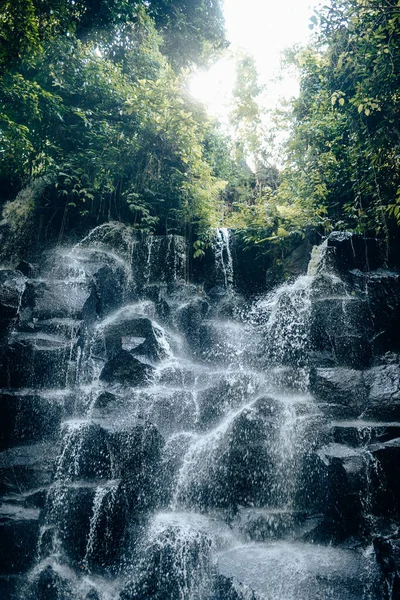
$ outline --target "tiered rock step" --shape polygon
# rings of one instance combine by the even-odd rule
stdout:
[[[16,445],[57,439],[62,419],[71,414],[75,400],[75,395],[67,390],[60,389],[48,390],[26,389],[2,389],[0,393],[0,451]]]
[[[53,442],[41,442],[37,443],[17,446],[7,449],[0,453],[0,493],[4,494],[25,492],[49,485],[52,480],[55,460],[58,449]]]
[[[312,539],[312,535],[321,523],[322,519],[322,515],[314,514],[299,510],[287,508],[241,508],[235,516],[231,524],[238,537],[246,541],[261,542],[280,539],[290,539],[302,541],[306,541]]]
[[[6,599],[13,597],[22,580],[22,575],[35,565],[37,557],[37,542],[40,526],[40,509],[25,504],[21,495],[18,502],[11,496],[0,500],[0,554],[1,558],[0,575],[0,597]]]
[[[339,444],[344,444],[353,447],[367,446],[371,444],[382,443],[400,437],[400,421],[390,422],[383,422],[368,420],[361,420],[340,420],[329,423],[329,429],[334,441]]]

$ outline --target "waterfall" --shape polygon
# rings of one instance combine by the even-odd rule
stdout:
[[[132,235],[118,227],[97,228],[70,251],[47,260],[39,281],[30,281],[32,299],[9,343],[20,364],[31,361],[37,373],[46,372],[34,390],[28,378],[5,399],[11,406],[16,396],[24,411],[17,424],[25,434],[7,451],[6,487],[15,508],[17,494],[25,521],[33,518],[23,513],[28,502],[39,502],[41,514],[33,561],[27,566],[18,594],[10,599],[42,600],[41,589],[59,590],[54,598],[92,600],[309,600],[324,598],[343,600],[381,600],[379,588],[381,581],[371,542],[381,519],[393,509],[382,488],[390,485],[397,490],[394,475],[386,470],[385,451],[395,454],[400,427],[386,399],[387,418],[378,422],[373,412],[379,404],[378,379],[396,382],[398,362],[357,367],[361,358],[350,344],[368,302],[334,271],[327,243],[313,250],[307,273],[249,302],[229,293],[230,306],[219,294],[207,296],[202,287],[186,282],[186,242],[171,236],[149,236],[132,244]],[[234,285],[234,273],[229,230],[218,229],[214,243],[216,281],[229,290]],[[79,280],[78,291],[60,303],[60,276],[64,272]],[[117,294],[116,273],[126,285],[126,262],[133,248],[135,286]],[[54,373],[46,373],[50,345],[54,354],[62,342],[55,335],[68,339],[68,350],[49,363]],[[39,336],[52,335],[43,345],[26,336],[34,325]],[[65,377],[65,363],[74,363],[74,376]],[[36,430],[29,423],[32,413],[40,416]],[[114,251],[107,241],[110,236],[118,246]],[[10,474],[19,478],[17,491]],[[54,385],[57,368],[63,375]],[[57,262],[57,274],[47,268]]]
[[[220,280],[227,289],[232,287],[234,280],[233,262],[230,244],[230,234],[228,228],[220,228],[216,230],[216,235],[213,246],[214,251],[215,267],[217,281]]]

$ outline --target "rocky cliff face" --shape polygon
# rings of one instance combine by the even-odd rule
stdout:
[[[196,272],[197,285],[189,281],[186,241],[178,236],[137,238],[123,225],[109,224],[96,229],[74,247],[46,253],[38,265],[20,264],[16,270],[0,270],[0,388],[1,555],[0,596],[6,600],[247,600],[313,600],[318,597],[345,600],[394,600],[400,597],[399,563],[400,475],[400,273],[385,268],[385,256],[379,242],[336,233],[313,250],[308,274],[249,300],[237,292],[248,277],[226,230],[217,231],[212,262]]]

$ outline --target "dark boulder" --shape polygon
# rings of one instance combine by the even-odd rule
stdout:
[[[263,505],[271,501],[273,494],[273,481],[274,451],[277,432],[279,431],[279,418],[282,408],[279,402],[271,398],[258,399],[257,407],[245,408],[235,416],[229,424],[220,431],[219,427],[209,434],[206,442],[198,446],[194,445],[185,461],[189,466],[178,493],[178,501],[185,506],[195,506],[203,510],[212,507],[235,511],[238,505]]]
[[[334,442],[354,447],[364,447],[370,444],[380,443],[385,442],[400,436],[400,422],[386,423],[352,419],[354,420],[335,421],[330,424],[329,430]]]
[[[75,367],[73,359],[76,348],[76,339],[69,340],[61,336],[42,333],[15,333],[11,336],[9,345],[2,348],[0,355],[0,386],[16,388],[64,388],[68,383],[68,376]]]
[[[38,574],[30,586],[27,595],[27,600],[55,600],[72,600],[75,596],[73,592],[72,587],[69,581],[59,573],[50,565],[48,565]]]
[[[14,574],[24,572],[31,568],[35,562],[36,556],[37,543],[39,532],[39,510],[35,509],[28,509],[17,505],[9,504],[0,504],[0,572],[2,575],[7,574]]]
[[[199,345],[200,328],[202,321],[206,316],[209,310],[209,305],[205,299],[201,298],[196,298],[183,306],[177,311],[176,320],[179,328],[185,335],[189,343],[193,348],[197,349]]]
[[[150,537],[147,541],[145,555],[140,566],[140,576],[126,587],[120,594],[120,600],[147,600],[151,598],[155,600],[180,600],[184,598],[196,597],[200,598],[208,597],[211,589],[213,569],[211,553],[211,541],[206,534],[198,531],[168,524],[157,531],[150,533]]]
[[[16,267],[16,270],[22,273],[25,277],[30,278],[34,277],[35,271],[35,266],[25,260],[21,260]]]
[[[39,319],[73,317],[79,319],[93,319],[95,315],[88,315],[88,304],[93,293],[93,288],[89,281],[72,278],[63,280],[32,280],[27,285],[23,300],[23,306],[32,308],[32,317]],[[95,304],[91,309],[95,311]]]
[[[312,351],[331,354],[336,364],[356,368],[364,368],[370,365],[372,353],[371,341],[373,337],[373,325],[368,302],[364,296],[359,297],[339,280],[331,279],[325,275],[320,275],[313,281],[313,294],[311,302],[310,333],[310,344]]]
[[[397,534],[392,536],[382,536],[375,538],[373,543],[376,557],[378,563],[381,568],[384,578],[383,593],[385,594],[384,598],[390,598],[390,600],[400,600],[400,540]]]
[[[100,597],[98,593],[95,589],[92,589],[86,594],[85,599],[86,600],[100,600]]]
[[[66,423],[62,432],[62,442],[60,455],[58,461],[56,473],[57,479],[62,480],[97,479],[107,479],[112,477],[112,457],[109,444],[108,432],[98,424],[90,421]]]
[[[334,264],[338,272],[343,273],[352,269],[358,269],[362,271],[370,271],[378,268],[384,265],[385,261],[385,249],[383,240],[379,240],[375,238],[366,238],[350,232],[340,232],[336,231],[331,233],[328,237],[326,242],[329,249],[333,249]]]
[[[213,589],[212,600],[257,600],[258,596],[254,592],[247,590],[242,592],[239,588],[243,587],[239,584],[234,585],[233,579],[219,574],[215,578],[213,584]]]
[[[372,491],[372,510],[373,514],[381,516],[387,516],[400,515],[400,437],[380,444],[373,444],[367,448],[375,461],[372,465],[370,474]]]
[[[100,375],[100,380],[112,383],[119,383],[136,387],[150,384],[150,378],[154,370],[151,366],[142,362],[133,356],[127,350],[122,350],[112,358],[105,363]]]
[[[198,419],[198,425],[200,429],[206,429],[215,424],[231,409],[237,408],[245,403],[257,387],[257,381],[250,374],[238,372],[220,376],[208,386],[201,390],[197,393]]]
[[[324,510],[324,525],[327,537],[334,541],[341,541],[348,537],[361,534],[364,526],[364,506],[363,502],[366,498],[368,493],[370,461],[367,451],[353,449],[343,445],[333,443],[318,449],[317,454],[321,462],[321,479],[326,490]]]
[[[363,297],[368,307],[371,347],[375,356],[387,351],[400,350],[400,273],[383,269],[367,273],[363,273],[357,269],[348,273],[350,285],[356,294]],[[364,321],[360,315],[359,326],[365,328]]]
[[[83,562],[85,557],[91,525],[91,519],[93,512],[93,504],[96,492],[96,486],[82,484],[71,486],[58,484],[50,489],[46,510],[46,521],[52,525],[62,543],[63,550],[75,566],[79,565],[83,568]],[[53,537],[49,537],[42,546],[43,555],[48,550],[50,554],[54,552]]]
[[[62,542],[64,551],[75,565],[90,572],[94,572],[112,568],[120,556],[126,524],[127,508],[127,502],[125,492],[117,480],[94,485],[81,483],[73,485],[56,484],[51,490],[48,499],[46,520],[56,528],[57,534]],[[50,540],[46,545],[51,553],[54,549]]]
[[[372,418],[400,420],[400,365],[395,363],[393,364],[380,365],[367,370],[364,374],[364,380],[368,390],[368,397],[363,416]]]
[[[20,271],[4,270],[0,270],[0,337],[6,334],[11,324],[18,314],[21,307],[22,296],[25,290],[26,278]]]
[[[107,391],[103,391],[98,395],[93,404],[93,411],[101,411],[106,412],[112,409],[119,404],[120,400],[116,395],[111,393]]]
[[[189,432],[181,432],[180,434],[176,434],[168,439],[162,453],[162,461],[160,465],[160,496],[159,501],[160,505],[164,507],[168,506],[173,497],[174,492],[180,468],[181,468],[185,459],[185,455],[193,441],[194,434]]]
[[[23,575],[20,576],[16,575],[0,575],[0,596],[2,600],[20,600],[22,591],[25,585],[25,576]]]
[[[54,438],[58,432],[64,410],[63,402],[54,398],[31,394],[25,394],[21,395],[6,393],[0,394],[0,451],[11,446],[26,442],[38,442],[43,441],[46,437],[50,438]]]
[[[161,452],[164,442],[162,437],[155,426],[149,423],[136,425],[113,432],[110,436],[110,446],[112,450],[115,473],[122,481],[121,486],[125,493],[130,508],[136,512],[146,510],[154,506],[158,500],[160,491],[157,486],[161,457]]]
[[[368,389],[365,383],[362,371],[340,367],[335,368],[313,368],[310,372],[310,390],[318,401],[324,403],[341,405],[351,410],[353,415],[357,416],[365,409]]]
[[[93,276],[95,290],[97,301],[97,312],[100,317],[103,317],[119,307],[123,303],[124,297],[124,289],[126,282],[126,274],[123,268],[119,267],[105,265],[99,268]]]
[[[16,316],[20,307],[23,293],[25,289],[26,278],[20,271],[6,270],[0,270],[0,311],[1,319],[11,319]]]
[[[155,361],[165,358],[166,354],[166,345],[163,330],[149,319],[150,318],[134,315],[128,308],[122,311],[115,319],[105,327],[103,332],[107,356],[111,358],[123,349],[135,355],[141,355]]]
[[[185,282],[187,278],[187,243],[185,237],[173,234],[163,236],[151,235],[140,235],[134,250],[132,263],[133,277],[137,285],[140,290],[149,284],[162,282],[172,286],[178,282]]]
[[[0,453],[0,493],[21,492],[49,485],[52,479],[55,459],[57,449],[54,443],[38,443],[31,445],[23,445],[7,449]]]
[[[285,508],[280,511],[275,508],[271,510],[260,508],[240,508],[231,524],[239,532],[241,537],[248,541],[262,542],[274,539],[280,539],[293,533],[296,526],[300,525],[305,522],[308,514],[301,511],[291,511]]]

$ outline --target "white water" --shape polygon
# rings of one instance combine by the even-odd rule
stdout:
[[[81,485],[82,455],[87,434],[94,423],[107,432],[151,421],[165,438],[161,462],[168,474],[169,488],[143,528],[140,559],[125,557],[129,572],[145,571],[147,553],[163,545],[173,553],[171,577],[181,577],[179,600],[212,600],[208,595],[215,567],[242,586],[243,598],[251,588],[264,600],[368,600],[359,577],[368,579],[369,558],[359,552],[292,541],[292,524],[304,507],[299,507],[297,495],[303,464],[315,442],[312,427],[320,415],[312,397],[307,393],[309,334],[315,280],[326,268],[324,250],[314,251],[308,274],[280,287],[254,303],[246,320],[236,315],[228,319],[213,315],[202,323],[212,334],[208,350],[195,356],[189,354],[172,320],[165,324],[158,323],[156,305],[148,300],[131,301],[95,323],[81,352],[80,370],[75,389],[78,399],[74,418],[65,422],[53,487],[53,513],[49,512],[47,526],[57,526],[57,513],[67,499],[66,486]],[[143,317],[151,318],[157,340],[164,352],[151,382],[143,388],[103,384],[98,377],[107,358],[99,341],[109,327]],[[111,481],[92,481],[94,493],[83,563],[86,577],[69,576],[77,590],[87,589],[92,559],[99,544],[99,525],[104,505],[112,512],[119,486]],[[219,229],[215,241],[215,268],[225,288],[232,288],[234,281],[233,263],[228,229]],[[273,541],[255,541],[246,523],[258,517],[266,519]],[[151,283],[154,252],[158,242],[150,235],[146,242],[145,284]],[[116,400],[106,411],[95,410],[96,399],[103,390],[115,394]],[[347,301],[342,282],[332,274],[334,293],[330,297]],[[116,599],[123,584],[115,580],[100,597]],[[72,251],[89,257],[95,233]],[[63,557],[62,546],[58,541],[50,561],[59,568]],[[178,281],[179,263],[173,266],[173,281]],[[290,387],[283,382],[290,379],[286,371],[292,373]],[[172,236],[166,250],[172,254]],[[199,549],[195,570],[192,562]],[[239,462],[242,471],[234,471]],[[353,451],[346,447],[346,457]],[[110,476],[115,477],[114,464]],[[95,587],[101,590],[102,580]]]
[[[232,288],[234,277],[232,253],[230,247],[230,236],[228,228],[219,228],[216,233],[216,237],[214,243],[215,268],[217,276],[222,276],[222,282],[225,288]]]

